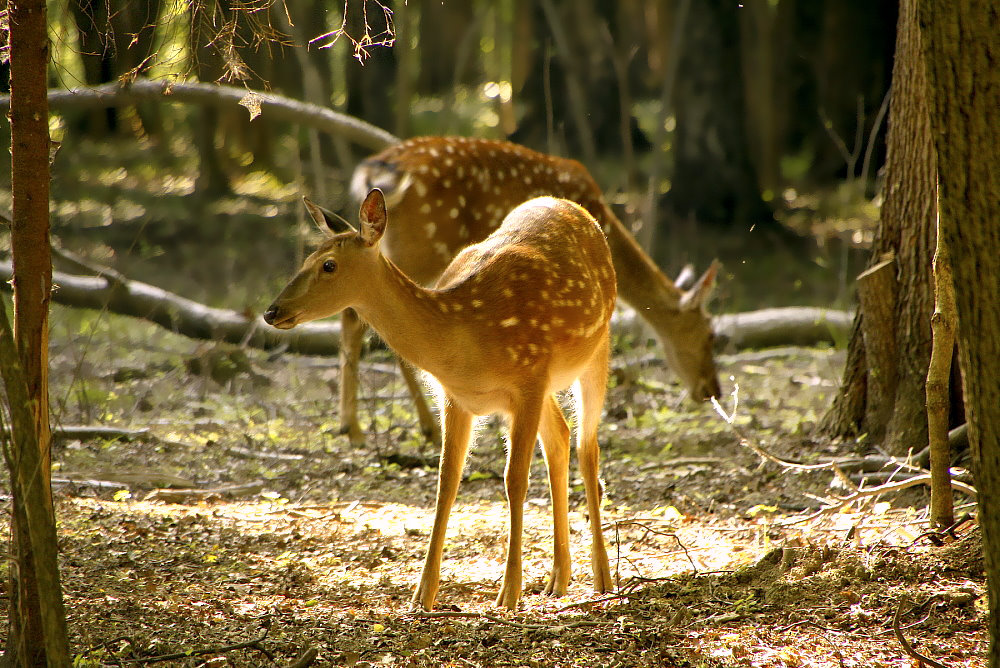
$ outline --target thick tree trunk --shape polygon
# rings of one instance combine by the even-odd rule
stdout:
[[[830,436],[850,436],[867,433],[870,441],[881,442],[890,453],[903,456],[909,449],[920,450],[926,445],[925,384],[931,346],[930,318],[933,304],[930,267],[934,242],[935,194],[934,150],[930,132],[924,69],[920,54],[920,35],[916,20],[915,0],[903,0],[900,10],[889,125],[886,196],[871,261],[871,269],[890,259],[893,265],[880,272],[869,271],[859,277],[859,323],[849,345],[848,364],[839,394],[820,427]],[[883,323],[891,323],[895,331],[887,333]],[[892,313],[882,312],[892,304]]]
[[[718,0],[702,0],[691,3],[683,46],[675,95],[676,125],[673,178],[668,203],[674,219],[720,224],[746,230],[755,225],[774,223],[773,214],[761,197],[756,172],[750,159],[748,146],[742,72],[738,65],[740,53],[738,5]]]
[[[55,523],[50,484],[50,436],[48,402],[48,310],[51,288],[51,267],[49,239],[49,145],[46,76],[49,55],[45,0],[17,0],[9,3],[11,82],[11,182],[13,215],[11,229],[14,283],[14,346],[7,339],[4,372],[6,396],[14,423],[6,457],[11,466],[13,508],[11,530],[15,564],[8,570],[11,574],[8,659],[12,666],[66,666],[69,662],[65,619],[56,560]]]
[[[990,0],[957,0],[945,3],[922,0],[919,17],[925,40],[925,57],[931,93],[931,115],[938,160],[941,230],[951,255],[958,321],[958,335],[969,439],[979,500],[979,522],[982,529],[991,614],[989,666],[1000,667],[1000,279],[1000,229],[996,213],[997,194],[1000,190],[1000,145],[996,140],[996,130],[1000,125],[1000,50],[996,38],[1000,31],[1000,7]]]

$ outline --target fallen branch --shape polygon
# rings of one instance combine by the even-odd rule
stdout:
[[[399,141],[394,135],[354,117],[338,113],[327,108],[271,93],[209,83],[174,83],[166,81],[137,80],[129,84],[111,83],[90,88],[62,89],[48,89],[49,108],[53,111],[72,109],[100,108],[133,104],[146,101],[177,102],[235,109],[241,109],[241,102],[249,101],[259,105],[261,117],[305,125],[349,140],[375,152]],[[0,99],[0,112],[7,113],[10,105],[10,95],[2,95]]]
[[[183,504],[215,498],[228,497],[240,498],[255,495],[265,490],[263,481],[249,483],[211,488],[195,488],[191,487],[179,489],[162,488],[154,490],[144,497],[143,501],[161,501],[166,503]]]
[[[189,659],[193,656],[200,656],[208,654],[221,654],[242,649],[254,649],[264,654],[273,662],[275,657],[265,648],[261,644],[267,637],[270,625],[266,625],[262,634],[258,637],[249,641],[216,647],[193,649],[182,652],[132,659],[123,659],[123,663],[147,664],[174,660]]]
[[[130,442],[149,437],[151,432],[147,428],[135,429],[129,429],[100,425],[67,425],[59,427],[54,427],[52,431],[52,437],[54,441],[91,440],[99,440],[125,442]]]
[[[901,610],[908,602],[905,596],[900,600],[893,617],[892,624],[893,632],[906,654],[919,662],[922,667],[925,663],[935,668],[947,668],[945,665],[921,654],[914,650],[905,637],[900,629],[900,623]]]
[[[99,276],[84,276],[53,271],[53,301],[66,306],[102,310],[147,320],[188,338],[219,341],[266,350],[278,349],[299,354],[333,356],[339,352],[340,324],[331,320],[306,323],[290,330],[279,330],[266,325],[261,317],[234,310],[211,307],[149,284],[127,278],[114,270],[87,262],[87,269],[98,272]],[[803,307],[790,307],[716,316],[715,328],[728,347],[759,347],[767,345],[813,345],[836,340],[833,333],[842,325],[845,333],[851,318],[850,313]],[[8,282],[13,276],[11,260],[0,260],[0,288],[10,290]],[[616,319],[615,325],[628,327],[631,316]]]
[[[119,276],[113,279],[103,276],[92,277],[53,272],[53,301],[64,305],[109,311],[117,314],[141,318],[155,323],[173,332],[190,338],[216,340],[268,350],[281,348],[291,352],[315,355],[334,355],[339,351],[340,322],[314,322],[299,326],[292,330],[279,330],[266,325],[262,318],[233,310],[210,307],[151,285]],[[0,279],[3,289],[10,289],[8,282],[12,276],[11,260],[0,261]]]
[[[790,345],[808,346],[823,343],[835,345],[848,340],[854,316],[852,312],[809,307],[786,307],[765,309],[743,313],[718,315],[712,320],[718,343],[724,349],[761,348]]]

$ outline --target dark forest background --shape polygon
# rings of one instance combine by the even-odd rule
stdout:
[[[421,134],[460,134],[504,138],[585,162],[636,236],[670,272],[692,259],[700,266],[721,255],[733,280],[719,292],[724,308],[739,309],[787,302],[845,306],[850,299],[848,283],[875,228],[897,10],[896,2],[765,0],[757,1],[570,0],[377,3],[333,0],[297,0],[257,4],[55,0],[49,4],[53,58],[50,86],[68,89],[144,78],[213,82],[275,92],[351,114],[403,137]],[[181,281],[174,288],[200,300],[227,301],[195,265],[206,262],[186,255],[184,245],[238,249],[210,267],[226,266],[250,296],[264,289],[243,275],[258,251],[275,257],[275,234],[285,243],[271,276],[281,276],[302,250],[296,196],[304,192],[351,217],[355,213],[345,194],[351,168],[369,151],[333,137],[236,110],[142,102],[136,106],[61,111],[53,119],[52,136],[62,144],[53,164],[53,232],[59,239],[147,280]],[[811,241],[805,246],[786,233],[789,229]],[[788,256],[804,260],[787,274]],[[776,247],[787,252],[765,260]],[[179,264],[191,269],[177,277]]]

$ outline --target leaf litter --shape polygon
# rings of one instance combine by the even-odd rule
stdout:
[[[140,323],[106,315],[93,320],[56,306],[52,338],[52,393],[55,425],[98,424],[143,431],[134,439],[87,438],[56,443],[53,454],[62,574],[76,665],[285,666],[312,649],[314,666],[916,666],[894,637],[893,618],[913,648],[949,666],[984,666],[987,647],[985,583],[979,537],[969,522],[943,547],[925,537],[927,490],[917,488],[819,515],[820,500],[843,494],[831,472],[786,470],[740,446],[738,434],[707,405],[690,404],[647,340],[623,336],[617,339],[601,440],[605,531],[617,589],[599,597],[589,590],[589,550],[582,484],[571,468],[570,517],[574,578],[566,598],[552,599],[542,593],[551,557],[551,523],[542,457],[535,456],[525,518],[524,597],[520,611],[506,614],[492,606],[503,570],[506,518],[502,487],[504,441],[498,419],[481,423],[449,527],[437,611],[414,615],[409,605],[431,526],[436,478],[436,450],[422,440],[394,360],[383,350],[370,353],[363,365],[361,413],[367,444],[354,448],[338,433],[336,360],[207,347]],[[866,452],[863,443],[830,443],[810,437],[840,378],[841,351],[792,348],[720,356],[724,387],[740,386],[735,424],[779,457],[805,462]],[[156,489],[162,481],[189,482],[204,493]],[[213,374],[211,359],[231,360],[224,373]]]

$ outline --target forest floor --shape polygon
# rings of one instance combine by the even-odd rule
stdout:
[[[763,459],[739,443],[743,437],[788,460],[810,463],[867,452],[864,444],[818,442],[808,436],[836,390],[844,355],[833,349],[787,348],[719,356],[727,409],[737,416],[731,426],[710,407],[689,402],[644,337],[617,336],[605,419],[601,427],[604,529],[616,586],[612,593],[595,595],[590,587],[589,538],[580,479],[571,464],[571,545],[575,574],[566,597],[555,599],[542,593],[551,555],[551,524],[543,461],[536,455],[525,519],[524,596],[513,614],[493,607],[505,559],[506,513],[502,490],[503,446],[501,425],[493,419],[481,425],[449,527],[436,612],[415,615],[409,605],[432,524],[437,453],[421,439],[396,364],[384,350],[369,354],[363,366],[365,446],[353,447],[337,432],[337,360],[265,353],[191,342],[136,320],[54,307],[52,322],[52,400],[56,426],[98,424],[137,430],[127,441],[89,437],[58,441],[53,454],[62,572],[75,666],[287,666],[312,648],[317,666],[800,666],[840,668],[919,665],[901,647],[896,630],[918,651],[950,667],[984,666],[987,647],[985,584],[979,540],[969,521],[942,547],[925,536],[927,495],[923,487],[843,505],[832,501],[853,491],[832,470],[792,470]]]

